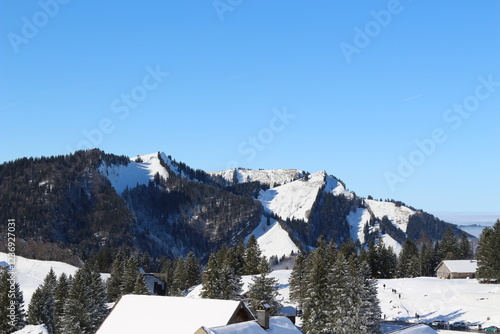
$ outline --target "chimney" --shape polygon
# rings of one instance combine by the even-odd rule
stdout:
[[[261,303],[257,308],[257,317],[258,323],[263,329],[268,330],[270,327],[269,323],[270,313],[270,306],[266,303]]]

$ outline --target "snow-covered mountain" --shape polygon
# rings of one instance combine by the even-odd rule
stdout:
[[[273,187],[291,182],[302,178],[303,172],[296,169],[259,170],[254,170],[237,168],[218,172],[208,172],[209,175],[223,178],[225,180],[230,184],[236,183],[257,182]]]
[[[353,198],[353,194],[347,191],[343,185],[336,179],[326,174],[327,173],[323,171],[312,174],[307,178],[304,178],[269,189],[261,192],[258,199],[263,205],[267,212],[275,214],[284,220],[289,219],[300,219],[306,222],[309,220],[309,215],[320,191],[337,195],[341,194],[349,198]]]
[[[6,177],[0,179],[0,188],[13,200],[0,203],[0,218],[5,220],[15,218],[19,223],[30,222],[23,231],[24,238],[49,243],[44,249],[56,249],[63,244],[71,250],[59,250],[59,254],[77,254],[81,246],[91,253],[105,246],[114,249],[126,244],[156,256],[164,255],[174,257],[192,251],[204,259],[223,244],[231,245],[254,234],[266,255],[280,257],[314,245],[320,235],[339,244],[351,238],[363,245],[372,240],[381,241],[399,251],[406,238],[439,240],[449,226],[458,234],[460,230],[422,211],[414,209],[396,201],[379,201],[358,197],[339,179],[324,171],[310,174],[299,169],[253,170],[240,168],[216,172],[208,172],[190,167],[161,152],[129,157],[107,154],[99,150],[90,150],[59,157],[20,160],[2,166]],[[34,175],[31,170],[41,171]],[[50,258],[50,252],[43,257]]]
[[[170,172],[163,166],[166,164],[170,170],[179,175],[178,167],[163,153],[153,153],[151,154],[140,155],[130,158],[130,162],[126,165],[120,164],[109,164],[104,161],[98,168],[99,173],[107,177],[119,195],[127,188],[133,188],[139,185],[147,185],[150,180],[154,180],[155,173],[167,180]]]
[[[321,220],[319,217],[325,194],[330,194],[336,197],[342,195],[348,203],[350,207],[344,218],[344,223],[348,232],[340,241],[350,238],[363,244],[370,238],[384,242],[385,246],[391,246],[398,254],[402,248],[403,236],[407,238],[407,229],[410,219],[417,211],[394,202],[357,198],[355,194],[347,189],[341,181],[323,171],[310,174],[297,169],[255,170],[238,168],[222,171],[205,173],[212,180],[223,181],[226,186],[242,185],[248,183],[257,183],[261,185],[261,189],[256,198],[261,204],[264,210],[264,215],[259,225],[250,233],[256,236],[266,256],[287,254],[298,249],[298,245],[309,244],[311,240],[305,242],[299,233],[294,233],[293,227],[283,228],[283,222],[294,220],[309,224],[312,215],[316,217],[316,221]],[[130,158],[130,162],[127,166],[102,164],[98,171],[107,177],[119,194],[128,187],[130,189],[138,185],[146,185],[157,175],[167,180],[170,173],[199,182],[201,181],[182,171],[177,163],[164,153],[153,153]],[[280,223],[273,219],[270,225],[264,224],[267,215],[280,220]],[[315,227],[306,227],[311,230]],[[391,224],[393,228],[386,225]]]

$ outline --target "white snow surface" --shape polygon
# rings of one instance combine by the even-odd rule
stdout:
[[[269,323],[270,327],[267,331],[262,328],[256,321],[251,321],[239,323],[221,327],[213,328],[204,328],[210,334],[232,334],[236,333],[241,334],[299,334],[301,333],[293,324],[288,318],[281,316],[277,316],[275,317],[270,317]]]
[[[326,174],[326,172],[322,172],[326,177],[325,176],[326,183],[324,191],[330,193],[334,194],[335,196],[342,195],[346,196],[347,198],[352,199],[354,196],[354,194],[347,190],[341,182],[335,178]]]
[[[410,216],[416,212],[404,206],[398,207],[392,202],[384,202],[373,200],[366,199],[365,202],[366,204],[374,214],[376,218],[381,219],[386,215],[393,224],[404,232],[406,232],[408,221]]]
[[[258,227],[247,237],[245,241],[252,235],[256,237],[259,247],[263,255],[269,259],[271,256],[275,255],[279,258],[284,255],[289,256],[291,252],[298,253],[299,249],[288,234],[276,220],[270,218],[270,226],[267,226],[267,218],[263,216]]]
[[[182,297],[150,296],[139,295],[125,295],[119,300],[110,314],[97,332],[99,334],[127,334],[146,333],[150,334],[159,333],[192,334],[202,326],[213,327],[226,325],[237,308],[240,302],[236,301],[205,299],[194,299]]]
[[[134,162],[138,157],[131,157],[128,165],[108,165],[104,163],[98,169],[101,174],[107,177],[119,195],[128,187],[132,188],[138,185],[147,185],[151,179],[152,181],[156,173],[157,173],[166,180],[168,177],[168,171],[162,166],[158,157],[158,153],[137,156],[144,161],[140,163]],[[179,171],[172,163],[170,159],[162,152],[160,155],[163,161],[175,172]]]
[[[52,261],[46,261],[27,259],[20,256],[16,256],[15,267],[16,275],[16,279],[19,284],[23,294],[25,305],[25,309],[27,309],[33,293],[43,282],[44,279],[52,267],[57,277],[63,273],[69,276],[74,274],[78,268],[62,262]],[[8,261],[8,254],[0,252],[0,261]]]
[[[231,183],[234,181],[234,174],[236,170],[236,172],[238,183],[252,182],[257,181],[263,184],[269,185],[271,188],[275,185],[282,185],[296,180],[302,177],[302,172],[296,169],[287,169],[265,170],[259,170],[241,169],[237,168],[224,171],[216,172],[209,172],[208,174],[212,175],[221,176],[227,181]]]
[[[12,333],[13,334],[48,334],[48,332],[45,326],[43,325],[27,325],[22,329]]]
[[[428,326],[424,324],[419,324],[417,325],[416,325],[405,328],[392,332],[390,333],[412,334],[433,334],[437,333],[435,330]]]
[[[419,321],[427,323],[437,320],[442,320],[449,322],[463,321],[473,324],[480,324],[484,327],[491,325],[500,326],[500,284],[479,284],[476,279],[461,279],[449,280],[427,277],[418,278],[384,279],[378,280],[378,292],[382,313],[386,315],[388,320],[396,319],[416,322],[415,313],[420,316]],[[397,290],[396,294],[392,294],[392,289]],[[387,285],[384,290],[383,284]]]
[[[392,247],[393,251],[398,257],[402,250],[402,245],[399,243],[388,234],[383,234],[382,236],[381,234],[381,239],[385,246],[388,247]]]
[[[307,222],[310,211],[322,186],[325,184],[325,178],[326,174],[323,172],[319,172],[310,175],[308,181],[301,179],[265,191],[261,191],[259,198],[265,209],[269,212],[275,213],[284,220],[289,218],[302,219]]]
[[[209,328],[204,327],[205,331],[209,334],[231,334],[235,333],[242,334],[264,334],[267,332],[255,321],[248,321],[246,322],[238,323],[219,327]]]
[[[355,212],[351,212],[347,217],[347,220],[350,226],[350,230],[351,234],[350,235],[353,240],[359,240],[362,245],[365,241],[364,228],[365,224],[369,223],[371,216],[368,210],[363,208],[358,208]]]
[[[475,260],[443,260],[444,263],[452,273],[467,273],[476,272],[477,268],[477,261]]]

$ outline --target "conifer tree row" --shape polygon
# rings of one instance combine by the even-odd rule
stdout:
[[[104,284],[97,270],[92,270],[86,265],[77,271],[74,278],[68,277],[64,274],[57,278],[52,268],[45,278],[43,283],[34,293],[28,308],[28,323],[35,325],[41,324],[45,325],[49,334],[60,333],[68,334],[85,333],[95,333],[104,319],[108,312],[106,304],[107,300],[105,288]]]
[[[327,244],[321,236],[317,241],[318,247],[310,253],[298,256],[290,281],[290,295],[292,300],[298,303],[303,312],[303,333],[381,333],[379,324],[381,313],[375,283],[371,278],[371,274],[368,264],[360,261],[354,254],[347,255],[342,251],[338,251],[333,243]]]

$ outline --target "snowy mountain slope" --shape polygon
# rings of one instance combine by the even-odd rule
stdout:
[[[168,177],[168,171],[162,166],[158,157],[158,153],[151,153],[153,154],[140,155],[136,157],[130,158],[130,162],[127,166],[123,165],[111,165],[103,164],[98,169],[101,174],[107,177],[119,195],[128,187],[133,189],[137,184],[142,185],[147,185],[151,179],[152,181],[156,173],[157,173],[166,180]],[[163,153],[161,153],[161,157],[164,162],[171,167],[173,171],[177,171],[176,165],[175,167],[169,158]],[[143,162],[135,162],[139,157]]]
[[[240,168],[217,172],[210,172],[207,174],[221,177],[230,183],[233,183],[235,178],[235,172],[238,183],[252,182],[256,181],[273,187],[277,185],[282,185],[297,180],[302,177],[302,172],[296,169],[288,169],[266,170],[261,170],[239,169]]]
[[[251,235],[255,235],[259,246],[263,255],[269,259],[270,257],[275,255],[279,258],[284,255],[288,256],[291,252],[298,253],[299,249],[291,239],[287,232],[286,232],[276,220],[270,218],[270,224],[268,227],[266,217],[262,217],[260,225],[246,238],[246,242]]]
[[[396,255],[400,256],[399,255],[402,250],[402,244],[401,244],[390,236],[389,234],[383,234],[381,237],[382,242],[383,242],[386,247],[387,247],[391,246]]]
[[[267,212],[276,214],[284,220],[289,218],[300,219],[308,221],[310,211],[316,199],[318,193],[325,183],[326,172],[319,172],[310,175],[307,180],[303,179],[294,181],[265,191],[260,192],[259,199]]]
[[[406,232],[408,221],[410,216],[416,212],[404,206],[396,206],[396,204],[391,202],[384,202],[373,200],[366,199],[365,202],[368,207],[372,212],[376,218],[381,219],[386,215],[393,225],[400,229],[404,232]]]
[[[364,244],[365,240],[364,230],[364,226],[369,223],[371,217],[370,213],[367,209],[359,208],[355,211],[350,213],[347,217],[347,219],[351,228],[351,237],[354,241],[359,240],[361,244]]]
[[[23,257],[16,256],[15,268],[17,281],[18,282],[23,293],[25,303],[25,307],[27,310],[32,295],[37,288],[42,284],[45,277],[52,267],[57,277],[63,273],[67,275],[74,275],[74,274],[78,268],[65,263],[54,261],[44,261],[27,259]],[[0,261],[8,261],[8,254],[0,252]]]
[[[331,193],[334,195],[338,196],[339,195],[343,195],[350,199],[354,198],[354,194],[347,190],[346,189],[344,185],[340,181],[333,177],[325,174],[327,172],[323,172],[325,176],[326,184],[324,190],[324,192]]]
[[[364,244],[366,240],[364,232],[365,226],[369,223],[372,216],[369,210],[364,208],[359,208],[355,211],[350,213],[347,217],[349,223],[351,228],[351,237],[354,241],[359,240],[360,244]],[[384,244],[387,247],[391,246],[396,255],[399,255],[402,249],[402,245],[388,234],[380,234],[381,231],[379,222],[375,222],[374,226],[369,226],[369,233],[379,233],[379,238]],[[389,215],[392,217],[397,216],[397,211],[385,210],[384,213]],[[395,225],[399,228],[402,225]],[[406,227],[405,223],[403,226]]]

